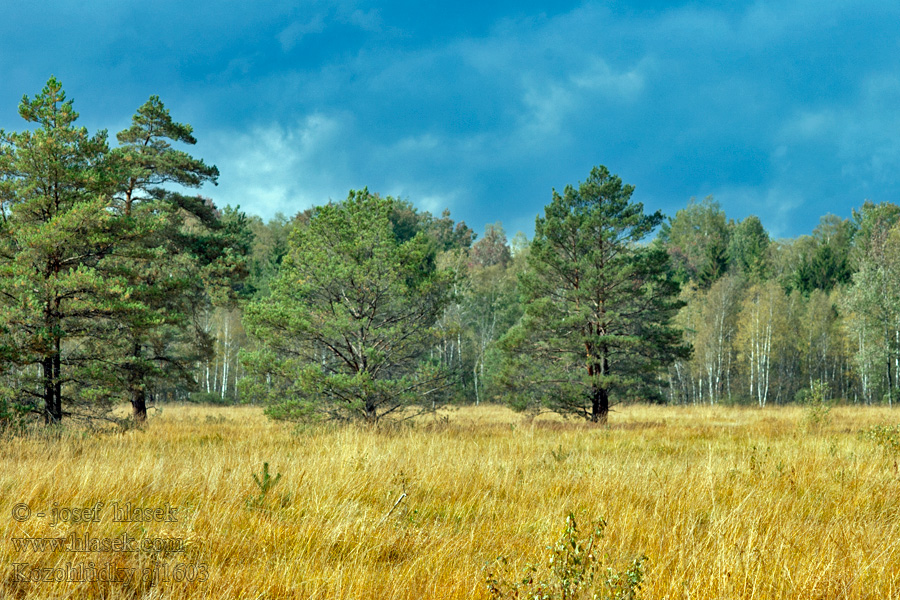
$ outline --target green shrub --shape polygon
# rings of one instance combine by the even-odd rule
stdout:
[[[832,402],[829,398],[829,387],[826,382],[819,380],[814,380],[805,394],[798,394],[798,398],[806,407],[806,414],[804,419],[808,429],[818,429],[824,426],[828,423],[832,406]]]
[[[602,518],[595,522],[591,532],[585,539],[580,538],[575,516],[570,512],[566,519],[566,527],[559,541],[549,549],[551,553],[546,568],[528,564],[519,580],[510,582],[492,569],[487,569],[485,580],[492,599],[499,600],[515,599],[533,600],[636,600],[643,577],[644,556],[635,559],[627,569],[619,572],[610,567],[604,567],[600,559],[598,546],[607,523]],[[508,560],[502,557],[498,561],[505,571]]]
[[[863,437],[867,438],[879,445],[889,454],[896,457],[900,454],[900,425],[895,425],[891,426],[885,425],[880,425],[863,432]]]

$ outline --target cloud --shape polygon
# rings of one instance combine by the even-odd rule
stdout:
[[[895,73],[876,73],[860,79],[851,88],[851,94],[842,102],[815,109],[799,108],[786,118],[781,129],[773,140],[776,146],[773,171],[778,179],[805,191],[809,196],[832,200],[828,211],[848,214],[850,206],[859,206],[864,199],[895,201],[900,187],[900,142],[893,133],[900,130],[900,116],[891,108],[900,102],[900,80]],[[836,206],[841,200],[844,206]]]
[[[379,11],[375,9],[364,10],[360,9],[355,9],[344,18],[346,22],[355,26],[364,31],[377,32],[382,30],[382,20]]]
[[[288,52],[294,49],[302,40],[306,35],[322,33],[325,29],[325,21],[323,15],[317,14],[307,21],[296,21],[292,23],[278,34],[277,37],[283,51]]]
[[[290,216],[311,205],[327,202],[336,189],[336,179],[343,175],[339,163],[340,150],[336,143],[347,124],[344,116],[315,113],[306,117],[291,127],[283,127],[273,124],[255,127],[249,132],[222,131],[212,136],[212,146],[220,150],[212,158],[222,173],[216,195],[218,204],[240,205],[246,210],[269,217],[280,211]]]
[[[890,132],[898,130],[893,108],[898,100],[897,65],[879,59],[878,36],[891,27],[873,24],[845,1],[812,10],[810,1],[786,3],[750,2],[723,9],[699,3],[652,12],[616,12],[591,2],[554,14],[500,19],[482,32],[417,38],[408,31],[398,34],[389,17],[378,25],[385,36],[314,71],[305,71],[294,87],[298,95],[316,99],[303,107],[307,111],[337,109],[353,117],[353,127],[341,129],[334,141],[341,160],[314,163],[335,182],[365,181],[367,185],[420,202],[430,197],[429,210],[444,202],[478,229],[482,221],[532,222],[549,198],[549,189],[584,179],[592,165],[603,164],[638,186],[636,198],[673,214],[690,197],[714,194],[735,217],[759,213],[778,236],[808,230],[824,212],[847,212],[865,196],[900,189],[900,155]],[[884,18],[894,10],[884,5],[872,12]],[[355,13],[344,8],[338,21]]]
[[[795,212],[808,202],[802,190],[788,187],[776,183],[769,186],[729,186],[718,189],[713,195],[720,204],[731,208],[727,215],[737,221],[741,221],[752,214],[758,217],[773,239],[795,235]]]
[[[322,12],[318,12],[309,18],[295,20],[277,34],[277,39],[283,52],[293,51],[308,35],[324,33],[329,25],[340,24],[348,25],[359,30],[369,32],[379,32],[382,27],[382,23],[379,11],[375,9],[364,10],[341,2],[337,2],[332,5],[323,7]]]
[[[392,144],[372,146],[368,141],[359,142],[359,131],[352,115],[313,113],[287,127],[272,124],[256,127],[249,133],[224,131],[212,136],[211,146],[219,149],[212,161],[220,168],[219,188],[215,191],[217,204],[241,205],[243,209],[268,218],[279,212],[290,216],[312,205],[345,198],[349,190],[367,187],[374,192],[412,200],[420,209],[439,214],[444,208],[453,207],[458,197],[458,192],[444,184],[422,176],[421,160],[443,143],[439,138],[428,136],[401,139]]]
[[[176,119],[192,123],[201,142],[197,152],[222,171],[216,199],[268,216],[344,196],[353,187],[406,197],[433,212],[448,207],[475,228],[499,220],[527,232],[549,199],[550,189],[583,180],[593,165],[604,164],[638,188],[634,199],[672,214],[692,196],[715,195],[736,219],[755,211],[782,235],[808,232],[824,212],[847,214],[865,198],[894,201],[900,194],[900,145],[892,134],[900,129],[900,66],[895,49],[900,5],[886,0],[817,2],[813,0],[748,0],[725,4],[706,1],[673,3],[587,2],[463,4],[448,12],[426,3],[368,3],[356,0],[273,1],[264,12],[249,3],[198,1],[190,5],[163,0],[153,5],[112,1],[102,11],[63,1],[63,18],[45,24],[39,5],[17,4],[0,28],[1,127],[19,128],[15,109],[23,93],[35,94],[51,72],[61,78],[88,127],[115,130],[151,94],[160,94]],[[83,30],[89,30],[95,43],[83,45]]]
[[[646,70],[649,60],[645,59],[633,68],[620,71],[613,69],[602,57],[594,56],[589,59],[588,64],[584,70],[571,76],[572,83],[578,88],[591,92],[599,92],[610,98],[629,99],[634,99],[644,91]]]

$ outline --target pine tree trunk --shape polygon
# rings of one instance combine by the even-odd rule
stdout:
[[[592,384],[591,393],[592,407],[591,422],[607,425],[609,409],[609,392],[606,386],[597,385],[596,381]],[[607,358],[607,348],[601,349],[602,357],[599,367],[600,374],[604,376],[608,375],[609,371],[609,366]]]
[[[129,374],[129,384],[132,408],[132,415],[134,420],[139,423],[146,421],[147,416],[146,401],[146,395],[140,375],[140,368],[139,364],[142,357],[141,344],[135,343],[132,350],[132,356],[135,361]]]
[[[133,419],[137,422],[141,423],[146,421],[147,416],[146,399],[146,395],[145,390],[141,387],[132,390],[131,400],[133,412]]]
[[[608,390],[604,387],[593,385],[591,391],[592,408],[591,419],[592,422],[606,425],[608,420],[609,402]]]
[[[56,421],[61,421],[63,415],[61,405],[61,353],[61,339],[57,337],[55,341],[55,351],[52,358],[53,368],[53,399],[54,413],[56,416]]]
[[[370,399],[366,399],[365,410],[365,419],[367,423],[371,424],[375,424],[377,421],[377,408],[374,402]]]
[[[49,356],[45,356],[42,361],[42,375],[44,383],[45,424],[59,423],[62,419],[61,400],[61,339],[57,336],[54,340],[53,351]],[[57,323],[58,307],[58,300],[47,305],[44,315],[50,330],[54,330]]]

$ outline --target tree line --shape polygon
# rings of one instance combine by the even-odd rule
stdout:
[[[682,297],[686,304],[676,319],[695,351],[690,360],[677,361],[668,371],[670,401],[680,403],[751,403],[763,406],[803,400],[815,382],[821,382],[832,398],[860,404],[895,403],[900,369],[900,302],[897,265],[900,258],[900,207],[894,204],[865,202],[846,219],[826,214],[811,234],[788,240],[772,240],[754,215],[736,223],[727,219],[719,204],[709,197],[701,202],[693,201],[665,224],[655,242],[667,248],[682,284]]]
[[[894,404],[900,391],[900,206],[866,201],[848,219],[826,214],[811,234],[792,239],[772,239],[756,215],[734,222],[714,199],[693,200],[673,216],[646,215],[629,199],[633,190],[601,166],[584,183],[553,196],[530,241],[520,234],[509,242],[500,222],[487,227],[482,236],[467,235],[435,251],[434,263],[453,272],[452,295],[435,323],[435,338],[426,351],[430,361],[453,372],[452,384],[442,392],[446,398],[461,403],[502,402],[521,409],[545,408],[602,421],[609,402],[636,400],[686,404],[743,404],[763,406],[804,401],[817,384],[829,399],[858,404]],[[289,246],[285,230],[306,226],[308,211],[291,220],[254,221],[273,252],[256,252],[273,265]],[[620,330],[589,333],[584,329],[601,325],[599,292]],[[598,244],[600,227],[592,219],[599,219],[628,251],[619,254],[619,246]],[[588,204],[610,211],[616,194],[627,196],[616,215],[585,215]],[[655,286],[654,302],[637,292]],[[253,334],[245,340],[248,348],[261,342]],[[611,251],[621,262],[604,261],[604,253]],[[624,225],[628,207],[634,224]],[[586,276],[595,289],[583,287]],[[408,214],[418,214],[407,202]]]
[[[813,385],[846,402],[894,404],[900,379],[900,206],[866,202],[847,220],[827,214],[811,234],[790,240],[772,240],[757,217],[731,221],[715,200],[692,201],[669,219],[631,199],[635,189],[599,165],[580,184],[552,192],[531,241],[519,233],[510,241],[499,222],[478,235],[462,222],[420,211],[411,202],[357,189],[345,199],[265,221],[187,190],[215,184],[219,170],[182,150],[196,143],[191,126],[174,121],[157,96],[142,105],[111,148],[105,130],[91,134],[74,124],[78,116],[55,77],[37,96],[23,99],[18,112],[32,129],[0,134],[0,421],[112,418],[112,407],[127,400],[133,420],[145,420],[149,402],[169,399],[262,403],[276,419],[377,419],[408,416],[448,403],[502,402],[522,410],[550,410],[603,423],[617,401],[772,405],[803,400]]]

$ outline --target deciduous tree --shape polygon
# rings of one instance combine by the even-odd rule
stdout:
[[[662,225],[659,236],[672,258],[674,270],[682,281],[693,281],[703,288],[707,288],[727,271],[727,252],[730,236],[729,226],[724,213],[718,203],[710,196],[699,202],[692,198],[687,207],[678,211],[675,216]]]
[[[756,401],[760,407],[764,407],[768,402],[775,361],[781,342],[780,336],[785,334],[783,322],[785,314],[786,299],[783,290],[773,279],[763,283],[754,285],[746,293],[738,320],[738,349],[745,366],[750,397]]]
[[[760,282],[770,275],[770,264],[769,251],[770,239],[758,217],[751,215],[746,218],[735,226],[729,244],[727,253],[731,269],[751,282]]]

